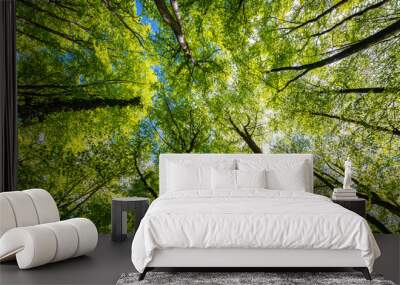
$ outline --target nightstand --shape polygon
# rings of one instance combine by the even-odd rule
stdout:
[[[112,241],[122,241],[126,239],[127,235],[127,211],[131,211],[134,213],[135,227],[135,233],[139,225],[147,210],[149,205],[149,201],[147,198],[139,197],[123,197],[119,198],[112,198]]]
[[[340,200],[332,199],[333,202],[340,205],[345,208],[354,212],[358,214],[364,218],[366,217],[366,200],[361,198],[353,198],[355,199],[347,200]]]

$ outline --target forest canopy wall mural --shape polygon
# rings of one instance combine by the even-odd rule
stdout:
[[[349,156],[353,163],[354,183],[359,196],[368,200],[368,221],[375,232],[400,233],[400,1],[396,0],[278,0],[209,0],[17,0],[17,46],[19,133],[19,189],[46,188],[55,198],[63,218],[85,215],[94,221],[102,232],[110,231],[110,197],[133,195],[156,198],[158,194],[158,155],[165,152],[182,153],[313,153],[315,158],[315,193],[330,196],[334,187],[340,186],[343,178],[343,161]]]

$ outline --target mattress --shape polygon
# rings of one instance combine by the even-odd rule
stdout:
[[[371,272],[374,261],[380,254],[379,249],[367,223],[362,217],[332,202],[326,197],[306,192],[257,189],[243,189],[239,191],[223,191],[211,193],[193,190],[189,191],[167,193],[160,197],[153,202],[138,228],[132,244],[132,261],[136,269],[141,272],[151,263],[157,251],[169,249],[290,249],[310,250],[314,249],[327,250],[359,250],[362,259]]]

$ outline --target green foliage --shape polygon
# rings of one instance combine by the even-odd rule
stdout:
[[[19,188],[40,187],[47,189],[54,195],[64,217],[82,215],[92,218],[102,231],[109,231],[110,198],[119,195],[158,196],[158,154],[165,152],[261,152],[309,152],[315,155],[316,192],[329,196],[333,187],[340,185],[343,174],[342,163],[348,156],[352,159],[356,178],[355,184],[361,196],[369,200],[369,220],[374,231],[400,233],[400,62],[399,25],[400,3],[394,0],[342,1],[263,1],[259,0],[209,1],[180,0],[177,12],[166,0],[122,1],[88,1],[84,0],[48,1],[19,0],[17,7],[17,28],[20,156],[19,161]],[[160,1],[167,7],[167,12],[159,9]],[[165,13],[169,13],[173,22],[165,20]],[[148,23],[152,21],[157,28],[153,31]]]

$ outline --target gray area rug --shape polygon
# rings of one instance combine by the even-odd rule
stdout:
[[[197,284],[229,285],[234,284],[240,285],[244,284],[291,285],[303,284],[346,285],[354,284],[383,285],[396,285],[391,281],[385,280],[380,276],[373,275],[373,281],[366,280],[361,273],[355,272],[148,272],[144,280],[138,281],[138,273],[134,273],[122,274],[116,285],[138,285],[155,284],[159,285],[168,284],[174,285]]]

